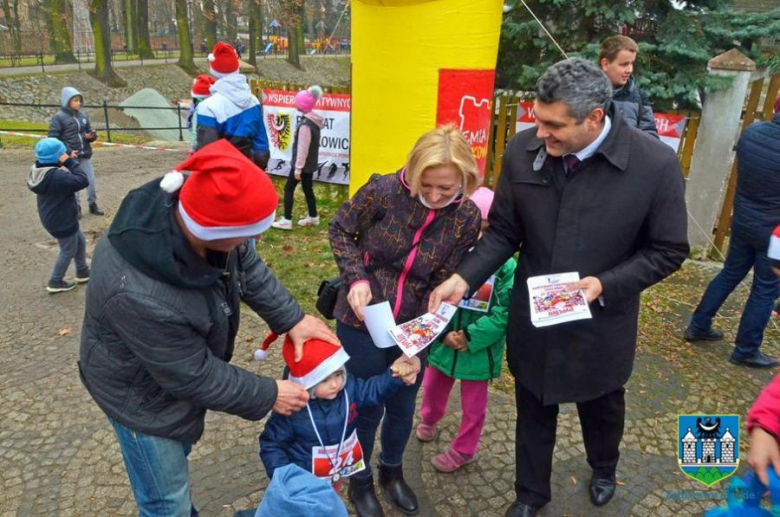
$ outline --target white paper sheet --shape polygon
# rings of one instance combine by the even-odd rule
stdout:
[[[386,301],[381,303],[367,306],[363,308],[365,318],[364,321],[375,345],[379,348],[389,348],[396,345],[389,333],[389,329],[395,327],[396,325],[389,302]]]

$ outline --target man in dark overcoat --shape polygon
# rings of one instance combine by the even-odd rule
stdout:
[[[605,505],[615,493],[617,466],[625,416],[624,387],[631,374],[635,355],[640,292],[678,270],[689,252],[682,172],[676,155],[667,145],[626,124],[612,104],[612,85],[598,67],[578,57],[559,62],[547,70],[537,83],[535,109],[536,127],[517,134],[507,146],[486,233],[449,280],[440,285],[431,296],[430,309],[436,308],[440,301],[458,302],[469,289],[476,289],[513,254],[520,250],[507,334],[507,361],[516,382],[517,423],[516,430],[516,499],[506,516],[532,516],[551,499],[550,481],[559,403],[576,402],[588,461],[593,470],[589,491],[593,505]],[[583,290],[593,318],[536,329],[531,322],[527,281],[531,277],[578,271],[581,281],[568,287]]]

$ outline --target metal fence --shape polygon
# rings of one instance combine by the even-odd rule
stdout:
[[[153,130],[178,130],[179,136],[179,141],[184,141],[184,131],[185,127],[182,123],[182,108],[180,104],[169,107],[135,106],[122,106],[109,104],[105,99],[100,105],[84,105],[83,108],[92,109],[98,109],[102,110],[104,121],[104,127],[94,127],[93,130],[105,132],[107,142],[112,143],[112,132],[129,132]],[[172,110],[177,112],[178,125],[169,127],[120,128],[116,127],[112,128],[110,124],[110,114],[109,109],[123,110],[128,109]],[[55,113],[62,107],[58,104],[42,104],[20,103],[0,102],[0,106],[30,107],[37,108],[52,108]],[[34,132],[47,133],[49,129],[8,128],[4,128],[5,131],[14,131],[36,133]]]

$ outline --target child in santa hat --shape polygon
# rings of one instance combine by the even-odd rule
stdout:
[[[323,117],[313,111],[314,107],[322,95],[322,88],[316,85],[298,92],[294,99],[295,106],[303,115],[298,123],[293,143],[293,152],[291,162],[291,168],[285,188],[284,199],[284,214],[282,218],[272,224],[275,229],[292,230],[292,214],[295,188],[301,181],[308,209],[308,215],[297,222],[300,227],[317,226],[320,222],[316,206],[316,200],[313,188],[313,175],[318,167],[318,156],[320,144],[320,136],[324,121]]]
[[[202,101],[197,107],[197,150],[216,140],[226,139],[247,157],[253,160],[258,167],[265,169],[270,155],[268,139],[263,121],[262,104],[252,92],[245,76],[239,73],[240,66],[237,53],[232,46],[223,42],[218,42],[208,56],[211,75],[217,79],[210,89],[212,96]]]
[[[429,366],[426,371],[422,386],[423,396],[420,412],[421,422],[416,429],[416,436],[420,441],[427,442],[435,439],[438,422],[444,417],[450,392],[456,379],[460,379],[462,414],[461,423],[456,436],[446,452],[433,456],[431,460],[436,469],[443,472],[451,472],[474,460],[486,417],[488,397],[488,381],[500,376],[508,319],[508,311],[516,265],[514,258],[510,258],[494,275],[492,285],[481,288],[475,298],[481,293],[489,292],[486,310],[475,303],[467,304],[475,309],[460,307],[440,339],[432,345],[428,358]],[[488,213],[493,201],[493,191],[481,186],[469,198],[480,210],[482,218],[482,232],[487,228]]]
[[[186,127],[190,131],[191,137],[190,155],[194,153],[197,147],[197,116],[196,109],[198,104],[203,100],[211,96],[210,88],[215,82],[214,77],[206,74],[201,74],[194,79],[191,91],[191,103],[188,110],[187,123]]]
[[[363,407],[379,405],[403,385],[413,384],[420,369],[420,360],[416,357],[409,359],[402,356],[385,373],[363,380],[349,375],[345,366],[350,357],[342,347],[321,340],[310,340],[304,343],[302,360],[295,362],[293,342],[287,337],[283,347],[283,356],[289,371],[288,379],[301,385],[309,391],[310,399],[305,410],[294,413],[289,417],[273,414],[259,438],[260,457],[270,479],[276,469],[292,463],[334,484],[365,468],[362,449],[356,433],[358,412]],[[256,353],[256,359],[263,359],[270,344],[278,336],[271,334]]]

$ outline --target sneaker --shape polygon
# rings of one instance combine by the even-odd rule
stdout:
[[[288,219],[282,218],[272,223],[272,227],[275,228],[283,230],[292,230],[292,221]]]
[[[86,283],[89,281],[90,271],[89,267],[87,267],[83,270],[77,270],[75,281],[78,284]]]
[[[299,220],[298,223],[299,226],[304,227],[318,226],[320,222],[320,220],[319,216],[315,217],[307,216],[306,217]]]
[[[50,293],[57,293],[62,292],[69,291],[75,288],[77,284],[61,280],[59,281],[49,281],[46,290]]]
[[[447,473],[452,472],[474,461],[475,456],[468,456],[449,449],[447,452],[432,457],[431,461],[434,467],[441,472]]]
[[[418,426],[416,430],[416,436],[420,441],[425,442],[430,442],[434,440],[436,435],[437,430],[437,426],[428,424],[421,422]]]
[[[90,203],[89,206],[89,210],[90,214],[101,216],[106,215],[103,211],[99,209],[96,203]]]
[[[684,334],[684,339],[687,341],[720,341],[724,339],[724,335],[721,331],[715,330],[711,328],[704,331],[697,331],[689,326],[686,330]]]

